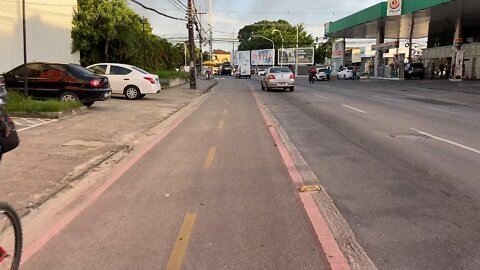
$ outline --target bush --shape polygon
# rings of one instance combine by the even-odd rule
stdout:
[[[156,73],[161,79],[173,79],[178,78],[183,79],[187,79],[189,78],[189,74],[188,72],[180,71],[160,71]]]
[[[84,105],[80,102],[65,102],[55,99],[37,100],[26,96],[18,92],[10,91],[8,94],[6,109],[10,112],[59,112],[74,108],[78,108]]]

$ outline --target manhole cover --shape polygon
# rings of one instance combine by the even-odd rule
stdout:
[[[393,138],[398,139],[402,139],[419,140],[423,140],[428,139],[431,137],[422,134],[408,133],[402,133],[398,134],[395,134],[389,135]]]

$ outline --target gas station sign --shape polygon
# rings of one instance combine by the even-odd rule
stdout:
[[[390,0],[388,1],[387,10],[387,16],[395,16],[402,15],[402,0]]]

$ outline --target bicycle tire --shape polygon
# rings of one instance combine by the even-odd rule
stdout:
[[[23,243],[23,239],[21,223],[19,216],[16,212],[10,205],[6,203],[0,202],[0,217],[5,216],[11,224],[13,228],[14,234],[14,239],[13,241],[14,245],[13,252],[14,252],[13,257],[10,253],[7,257],[12,257],[12,260],[10,270],[18,270],[20,265],[21,256]],[[8,225],[6,227],[0,228],[0,236],[4,236],[3,235],[4,231]],[[0,266],[2,266],[3,261],[4,260],[0,261]],[[0,243],[0,247],[3,249],[2,243]],[[4,239],[1,237],[2,242]],[[7,266],[10,265],[8,262]],[[8,269],[7,267],[3,269]]]

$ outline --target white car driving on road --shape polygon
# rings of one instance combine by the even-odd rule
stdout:
[[[353,79],[353,67],[343,67],[337,74],[337,79]]]
[[[261,82],[261,89],[269,91],[273,88],[288,89],[292,92],[294,91],[294,85],[295,77],[289,68],[285,67],[271,67],[266,70],[266,74],[262,77]]]
[[[116,63],[99,63],[87,67],[91,72],[98,75],[102,75],[108,78],[112,91],[112,95],[123,95],[128,99],[139,99],[145,97],[146,94],[155,94],[161,92],[161,86],[159,81],[159,77],[135,66]]]

